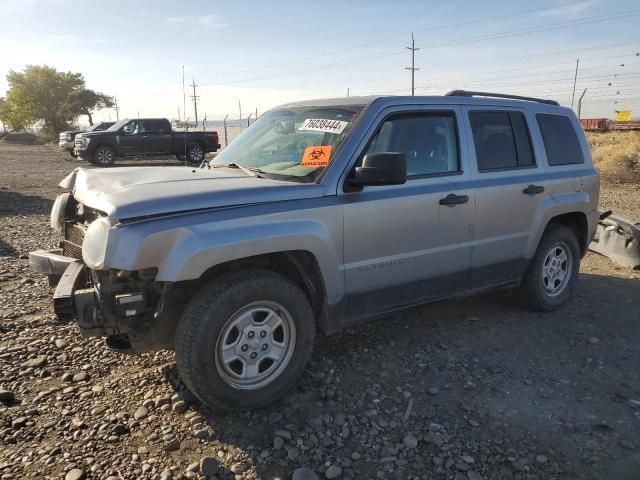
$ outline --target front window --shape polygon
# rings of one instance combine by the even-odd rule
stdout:
[[[344,140],[353,127],[354,122],[363,105],[353,106],[321,107],[298,107],[274,110],[266,113],[253,124],[215,159],[213,167],[221,167],[233,164],[257,170],[267,176],[297,181],[313,181],[332,160],[340,143]]]
[[[128,123],[131,120],[125,119],[114,124],[109,128],[106,130],[110,132],[115,132],[119,131],[122,127]]]

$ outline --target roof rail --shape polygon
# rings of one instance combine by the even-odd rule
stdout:
[[[510,99],[530,101],[552,105],[559,106],[558,102],[554,100],[542,99],[538,98],[514,95],[506,94],[493,93],[474,91],[458,90],[454,90],[449,92],[444,96],[456,96],[473,97],[477,96]]]

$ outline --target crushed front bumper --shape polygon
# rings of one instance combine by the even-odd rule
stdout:
[[[31,271],[49,276],[60,277],[65,271],[68,265],[77,260],[73,258],[62,255],[62,248],[46,250],[37,250],[29,253],[29,262]]]
[[[617,215],[612,214],[611,211],[601,212],[595,236],[589,247],[590,250],[608,257],[616,263],[622,266],[632,268],[636,268],[640,267],[640,222],[635,222],[630,219]]]

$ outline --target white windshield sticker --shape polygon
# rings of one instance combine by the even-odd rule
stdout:
[[[329,133],[341,134],[349,123],[350,122],[344,121],[325,119],[317,119],[311,118],[305,120],[299,128],[300,131],[317,131]]]

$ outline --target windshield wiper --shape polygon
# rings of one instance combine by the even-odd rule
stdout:
[[[230,163],[225,165],[214,165],[214,168],[226,167],[231,168],[235,168],[239,169],[248,175],[254,177],[259,178],[263,178],[261,174],[264,173],[258,168],[246,167],[242,165],[235,163]]]

